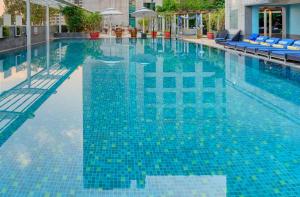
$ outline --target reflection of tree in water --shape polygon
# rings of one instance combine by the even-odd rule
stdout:
[[[100,48],[102,41],[98,40],[97,41],[93,40],[89,40],[91,41],[87,41],[85,45],[86,47],[86,52],[88,56],[91,56],[97,59],[101,57],[103,54],[103,52],[101,48]]]
[[[71,42],[71,40],[68,44],[67,48],[66,53],[61,63],[61,65],[62,65],[66,67],[70,67],[82,65],[86,57],[87,53],[86,45],[85,42],[87,41],[75,41]]]

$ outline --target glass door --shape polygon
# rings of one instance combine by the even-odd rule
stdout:
[[[269,7],[267,8],[262,8],[260,9],[259,18],[259,33],[270,37],[283,37],[284,30],[283,25],[283,15],[282,8],[275,7],[271,8]]]

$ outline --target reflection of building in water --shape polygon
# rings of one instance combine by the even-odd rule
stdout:
[[[234,88],[245,93],[245,95],[251,96],[255,98],[260,102],[274,110],[286,115],[289,119],[293,119],[298,122],[300,121],[299,117],[300,113],[298,109],[300,102],[298,98],[300,97],[300,91],[298,87],[300,82],[299,78],[300,74],[299,69],[290,67],[285,67],[271,63],[265,62],[261,60],[242,56],[238,56],[231,54],[226,54],[226,76],[230,89]]]
[[[8,90],[19,83],[27,78],[27,68],[26,55],[26,51],[18,51],[13,53],[5,54],[0,55],[0,93],[4,91]],[[35,46],[32,50],[31,70],[31,74],[35,74],[40,71],[46,67],[46,47],[42,46]],[[61,43],[55,42],[50,44],[51,51],[50,55],[51,57],[51,64],[57,63],[65,54],[66,47],[63,47]]]
[[[84,188],[103,188],[107,189],[120,188],[125,188],[129,187],[129,182],[115,178],[115,173],[119,172],[127,172],[127,167],[123,164],[128,157],[125,153],[127,147],[120,146],[119,142],[123,141],[126,142],[130,134],[129,126],[130,124],[128,116],[129,105],[128,78],[128,47],[121,45],[109,43],[109,40],[104,40],[100,48],[94,50],[102,50],[102,55],[95,58],[88,58],[84,64],[83,69],[83,84],[84,130],[83,134],[84,142]],[[118,57],[121,62],[109,64],[111,58]],[[106,162],[108,165],[104,165]]]
[[[217,118],[222,117],[225,110],[225,93],[224,74],[221,67],[218,69],[218,65],[211,61],[195,61],[196,49],[193,45],[183,46],[186,51],[190,51],[185,54],[179,53],[177,57],[172,56],[168,56],[170,52],[166,52],[168,48],[164,50],[167,54],[166,57],[158,57],[157,64],[150,64],[143,67],[138,65],[136,74],[137,80],[138,106],[139,112],[138,117],[150,118],[144,116],[150,114],[145,112],[153,111],[153,115],[160,124],[169,123],[177,123],[176,128],[179,132],[198,128],[199,121],[206,117]],[[177,44],[174,41],[173,45]],[[169,44],[167,43],[165,47]]]
[[[86,62],[83,68],[84,120],[84,168],[83,166],[85,188],[101,188],[106,190],[132,188],[146,189],[152,185],[146,182],[153,179],[150,177],[168,176],[172,177],[194,175],[201,179],[200,175],[207,175],[205,169],[199,169],[199,163],[203,160],[214,161],[218,159],[201,148],[204,144],[201,138],[201,132],[212,132],[221,126],[215,123],[221,120],[225,113],[224,104],[224,74],[221,69],[217,69],[218,65],[208,62],[195,61],[184,54],[177,58],[178,64],[172,64],[173,52],[166,41],[164,48],[165,53],[159,55],[156,63],[139,62],[125,62],[115,65],[106,65],[94,59],[94,63]],[[136,45],[129,45],[127,55],[131,54],[130,58],[139,53],[154,54],[152,44],[147,41],[138,40]],[[191,44],[190,54],[196,51]],[[224,187],[218,191],[224,194]],[[188,188],[188,180],[187,176],[185,184]],[[155,43],[155,48],[162,43]],[[214,142],[209,146],[215,146]],[[207,166],[213,166],[213,162]],[[210,126],[214,124],[214,129]]]
[[[3,92],[0,92],[0,146],[28,119],[34,116],[34,112],[51,96],[59,86],[61,84],[69,77],[76,67],[76,66],[65,67],[60,64],[59,58],[56,59],[56,50],[60,50],[60,57],[62,56],[64,51],[61,47],[61,44],[55,43],[52,47],[52,53],[43,55],[47,56],[55,55],[51,59],[52,64],[45,67],[44,65],[43,56],[40,56],[32,59],[30,67],[27,66],[22,69],[26,75],[26,80],[23,79],[23,73],[20,81],[18,73],[12,73],[14,74],[7,79],[18,79],[12,83],[18,83]],[[19,55],[17,55],[15,64],[10,61],[11,55],[3,61],[9,61],[4,65],[12,66],[7,68],[12,70],[12,67],[19,67],[18,60]],[[32,71],[35,66],[40,68],[34,72]],[[1,81],[6,79],[0,79]],[[9,81],[5,81],[7,84]]]

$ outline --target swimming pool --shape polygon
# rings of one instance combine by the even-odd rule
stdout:
[[[98,41],[80,40],[63,40],[51,42],[48,51],[46,45],[35,46],[32,50],[31,58],[26,59],[26,51],[18,51],[0,56],[0,196],[176,196],[245,196],[300,196],[300,73],[298,69],[269,63],[258,59],[236,55],[216,49],[181,41],[157,40],[103,40]],[[30,62],[30,68],[26,60]]]

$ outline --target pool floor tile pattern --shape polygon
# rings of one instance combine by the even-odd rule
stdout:
[[[26,121],[0,148],[0,196],[163,196],[208,196],[217,197],[230,196],[243,197],[254,196],[277,196],[292,197],[300,196],[300,164],[299,139],[300,121],[289,118],[290,109],[286,107],[287,115],[282,115],[281,110],[272,105],[264,103],[267,94],[256,91],[257,96],[250,93],[251,88],[245,89],[245,83],[261,88],[257,81],[257,76],[251,74],[257,72],[267,80],[286,83],[283,78],[281,82],[275,77],[258,69],[253,65],[264,66],[264,62],[251,59],[252,63],[244,67],[244,79],[234,78],[234,70],[241,69],[236,58],[216,49],[204,47],[204,57],[194,57],[198,46],[181,42],[165,41],[165,51],[161,54],[157,54],[150,40],[111,45],[111,50],[106,51],[109,46],[107,41],[65,41],[67,50],[64,61],[66,67],[82,65],[57,89],[57,93],[50,97],[35,114],[34,118]],[[98,62],[95,50],[87,51],[86,57],[94,57],[94,59],[83,58],[80,64],[73,65],[84,48],[90,48],[92,43],[97,43],[104,52],[123,54],[130,54],[129,59],[113,66]],[[133,62],[136,51],[143,51],[147,54],[157,55],[157,62],[146,64]],[[285,92],[292,99],[299,91],[299,86],[287,84]],[[163,43],[158,39],[155,43],[158,49]],[[188,52],[180,51],[181,46],[188,47]],[[278,91],[273,94],[281,96]],[[174,44],[177,52],[173,50]],[[263,95],[261,99],[257,97]]]

